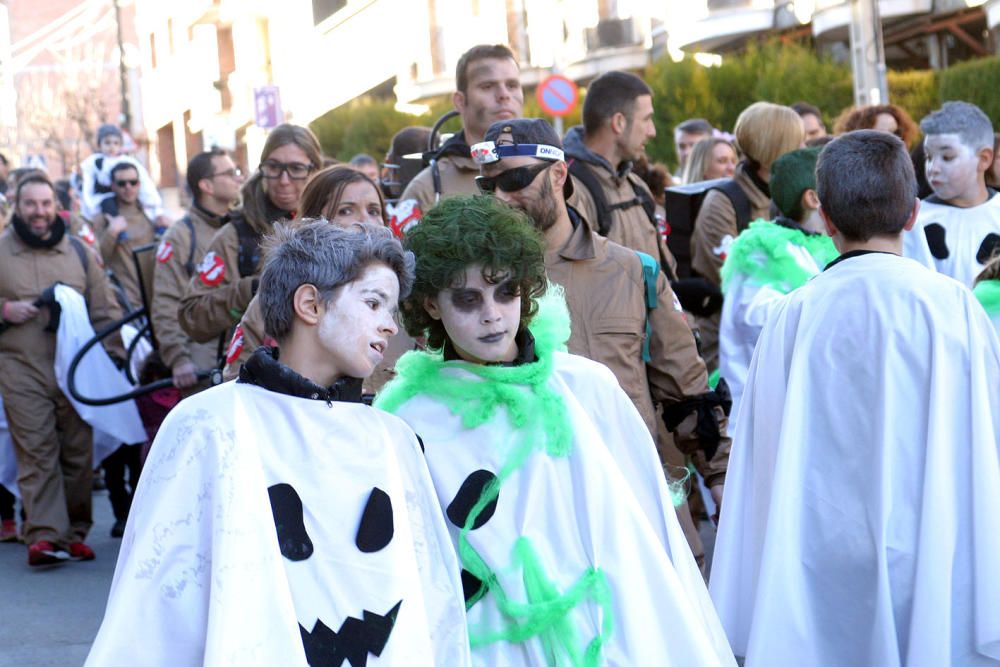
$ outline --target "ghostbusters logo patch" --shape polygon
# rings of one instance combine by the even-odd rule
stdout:
[[[162,241],[156,252],[156,260],[160,263],[165,263],[169,261],[173,255],[173,247],[171,243],[167,241]]]
[[[720,244],[712,249],[714,254],[725,260],[733,242],[734,242],[734,236],[727,234],[721,240]]]
[[[83,223],[79,230],[78,236],[86,243],[91,246],[95,245],[96,241],[96,237],[92,229],[89,224]]]
[[[205,256],[197,268],[200,279],[205,286],[216,286],[222,281],[225,275],[225,265],[223,259],[217,255],[214,251],[209,251]]]
[[[244,343],[244,337],[242,327],[238,325],[235,329],[231,340],[226,351],[226,360],[227,364],[232,364],[238,359],[242,351]]]
[[[390,227],[394,234],[400,238],[413,226],[419,223],[422,216],[422,212],[416,199],[408,199],[399,202],[394,206],[389,206],[390,220]]]

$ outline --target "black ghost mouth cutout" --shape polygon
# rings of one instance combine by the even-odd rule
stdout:
[[[298,624],[308,663],[313,667],[340,667],[345,661],[352,667],[366,667],[368,654],[380,657],[393,630],[403,599],[399,601],[383,615],[363,608],[360,619],[349,615],[335,632],[320,619],[316,620],[311,631]],[[315,546],[306,529],[302,501],[294,487],[286,483],[279,483],[267,488],[280,550],[283,557],[293,562],[306,561],[314,554]],[[391,497],[378,487],[372,487],[360,519],[354,545],[363,553],[374,553],[388,546],[394,534]]]
[[[301,635],[308,663],[313,667],[339,667],[346,660],[351,667],[366,667],[368,654],[379,657],[384,649],[394,626],[402,601],[402,599],[383,615],[363,609],[362,620],[348,616],[336,632],[324,624],[322,620],[317,620],[311,632],[299,625]]]

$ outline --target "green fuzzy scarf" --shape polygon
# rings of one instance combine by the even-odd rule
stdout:
[[[1000,314],[1000,280],[982,280],[973,288],[973,293],[983,306],[987,313],[992,318]]]
[[[484,508],[498,496],[502,484],[538,449],[553,457],[567,457],[572,451],[573,429],[563,398],[546,386],[552,374],[555,350],[563,351],[570,334],[570,318],[561,288],[550,285],[529,328],[535,339],[536,362],[513,367],[476,365],[460,361],[444,361],[441,353],[409,352],[396,363],[397,377],[383,389],[374,405],[392,413],[416,395],[427,396],[443,403],[452,413],[461,417],[463,426],[472,429],[491,421],[500,410],[505,410],[514,428],[510,452],[494,482],[485,489],[459,533],[458,550],[463,567],[485,584],[467,603],[467,609],[489,592],[508,622],[503,628],[469,628],[473,648],[499,641],[520,642],[538,636],[553,664],[600,665],[602,649],[613,629],[610,589],[603,571],[589,567],[567,591],[560,592],[547,574],[530,539],[519,537],[511,549],[512,566],[521,570],[527,602],[510,599],[493,570],[467,540],[467,534]],[[601,632],[582,647],[569,612],[587,599],[603,607],[603,623]],[[444,371],[457,367],[479,377],[479,381]]]
[[[803,247],[816,261],[820,268],[837,258],[838,253],[831,239],[824,235],[810,235],[801,230],[788,228],[770,221],[759,220],[754,222],[736,238],[729,250],[721,272],[723,294],[727,293],[732,279],[738,275],[747,276],[755,285],[772,287],[785,294],[802,285],[811,277],[810,273],[799,264],[787,248],[789,243]]]

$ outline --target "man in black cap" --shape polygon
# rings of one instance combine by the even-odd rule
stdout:
[[[482,176],[476,180],[480,189],[529,214],[546,241],[546,271],[550,280],[563,286],[572,323],[569,351],[607,365],[633,402],[657,443],[663,460],[664,441],[672,436],[678,447],[692,457],[718,503],[721,499],[731,442],[725,437],[727,401],[707,386],[707,372],[679,304],[655,259],[616,244],[594,233],[588,223],[565,202],[573,190],[559,137],[546,121],[539,119],[510,119],[491,124],[482,143],[471,146],[472,158],[480,165]],[[686,504],[677,513],[700,566],[705,554]],[[657,406],[661,409],[667,432],[658,427]]]

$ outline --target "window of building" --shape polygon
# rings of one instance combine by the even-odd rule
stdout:
[[[338,11],[344,8],[347,4],[347,0],[312,0],[313,15],[314,21],[314,25],[318,25]]]

